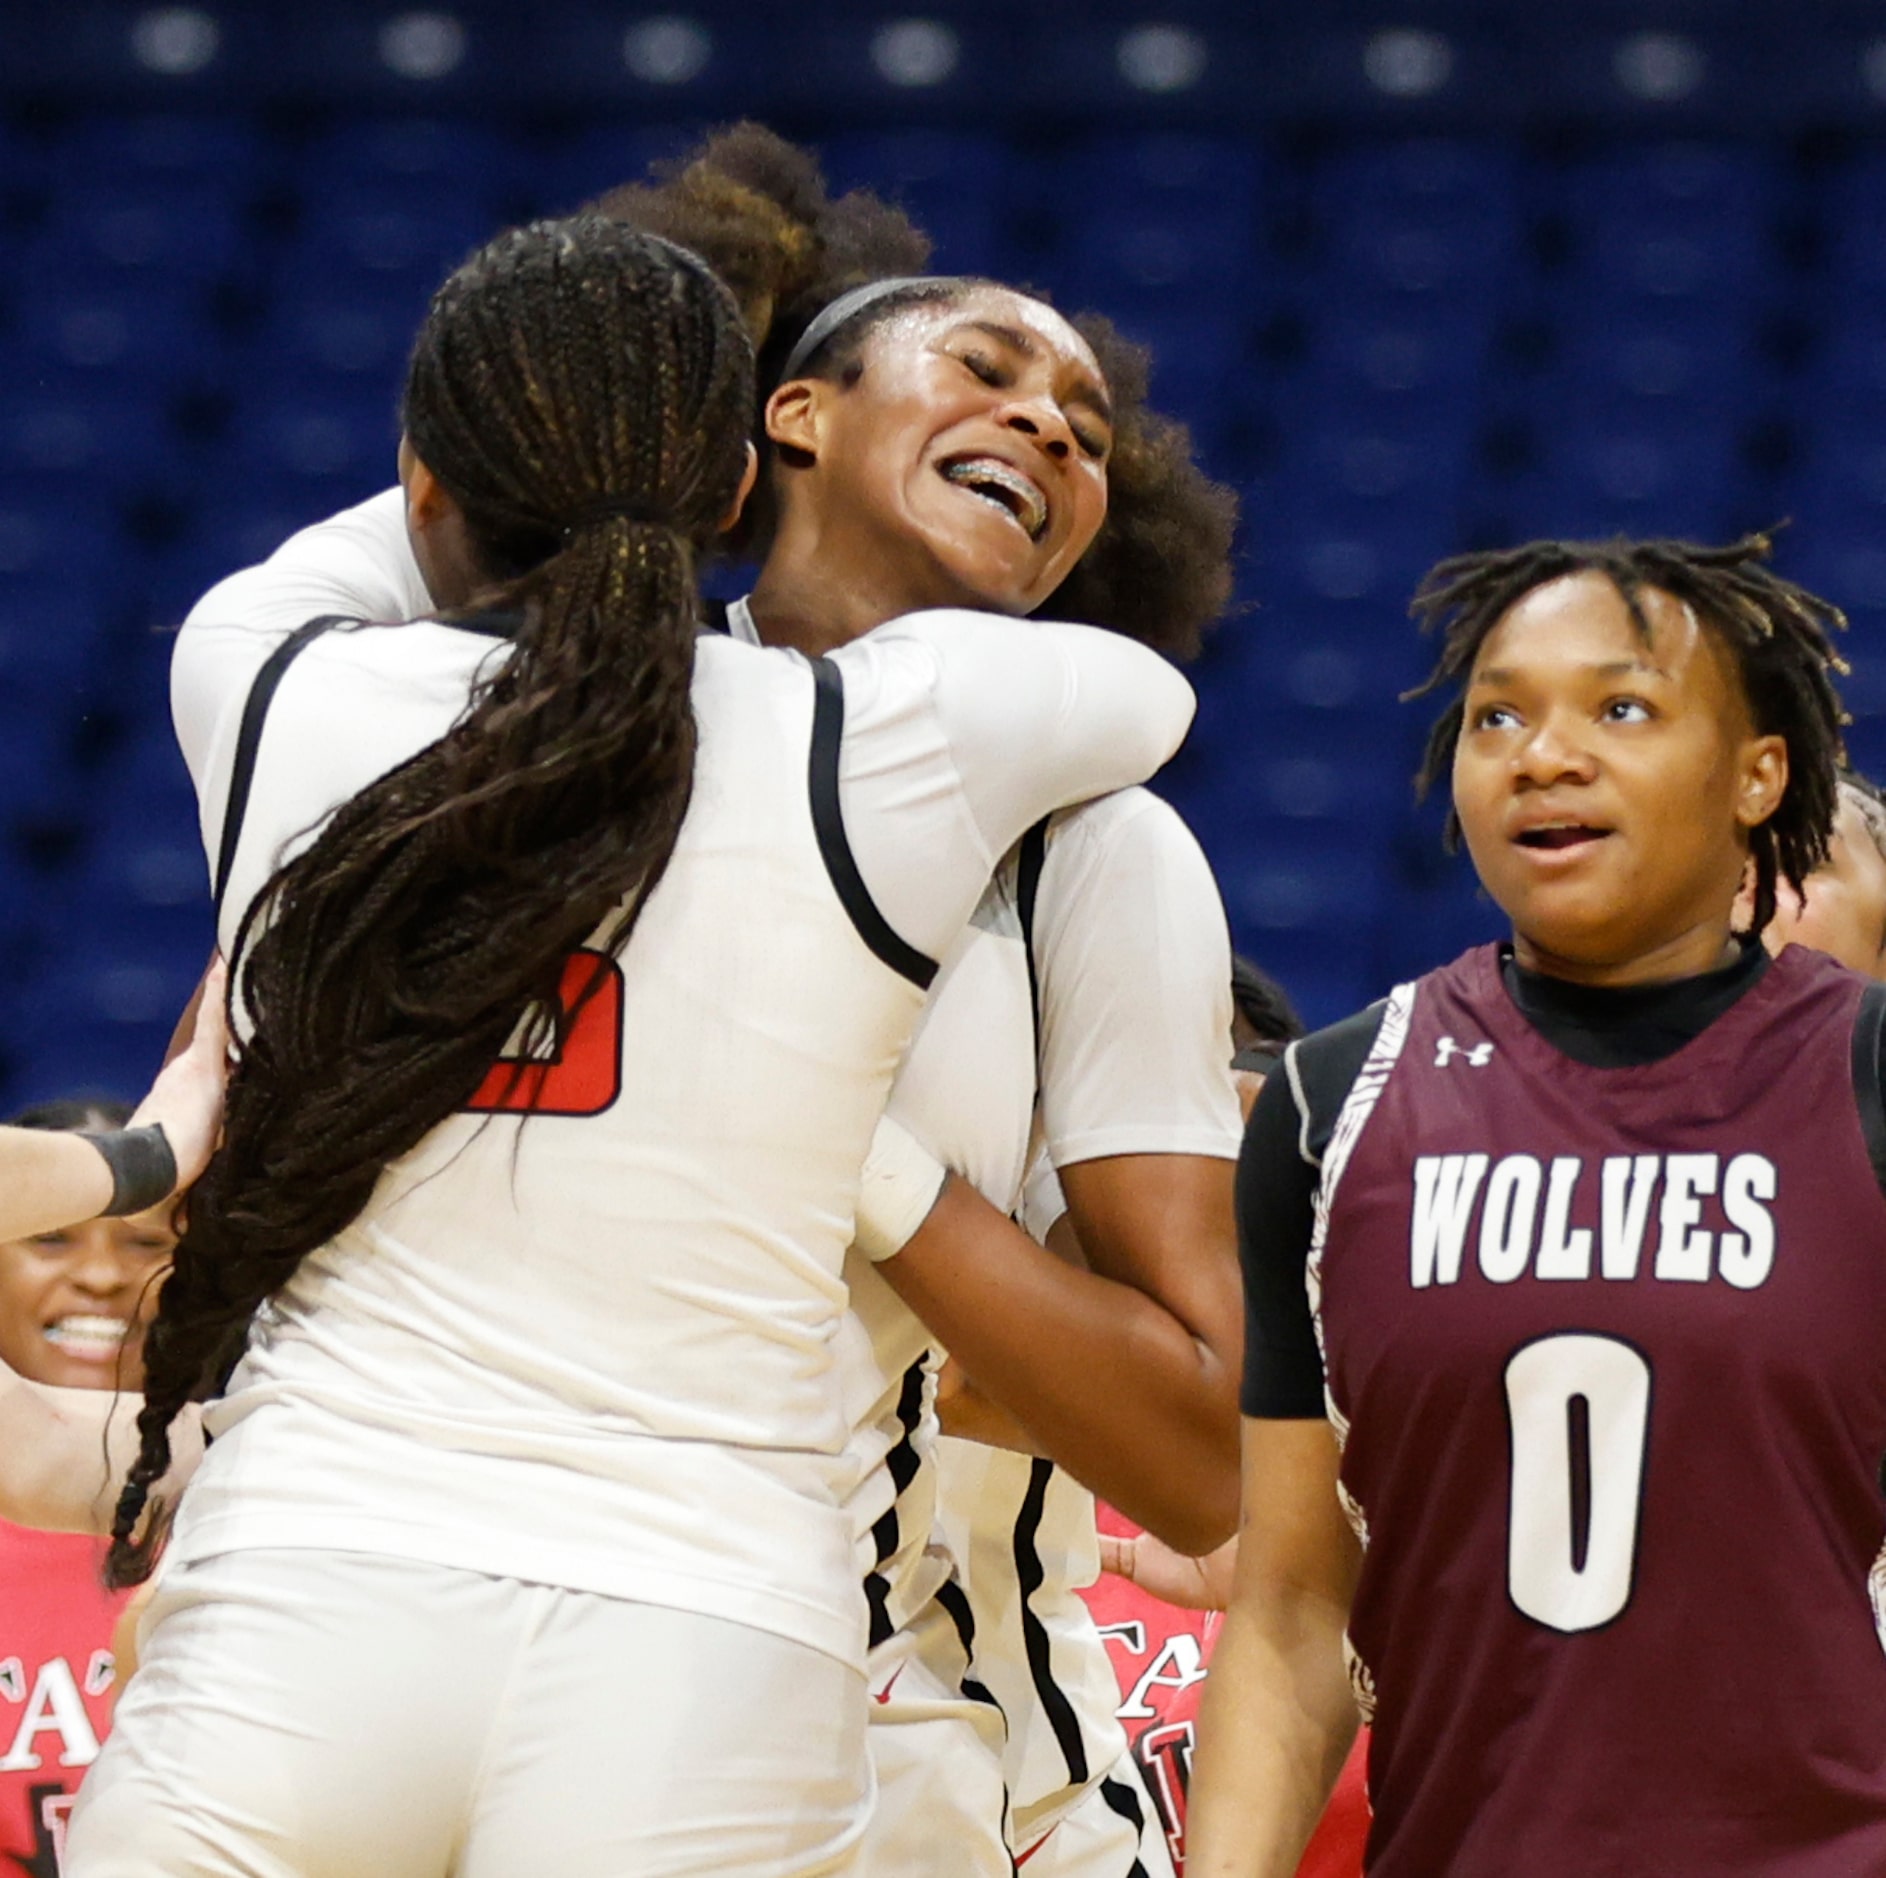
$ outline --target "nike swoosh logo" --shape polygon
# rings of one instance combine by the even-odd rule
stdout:
[[[890,1697],[891,1691],[906,1665],[900,1664],[882,1690],[873,1693],[873,1700],[881,1705],[886,1704]]]

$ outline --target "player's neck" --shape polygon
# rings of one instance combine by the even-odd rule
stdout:
[[[1537,939],[1515,930],[1513,944],[1515,962],[1525,971],[1575,984],[1618,988],[1656,984],[1699,976],[1732,965],[1740,956],[1740,942],[1724,918],[1707,920],[1672,936],[1653,947],[1622,960],[1594,961],[1565,957]]]
[[[765,645],[787,646],[814,658],[850,642],[892,619],[931,607],[979,605],[977,597],[960,592],[928,555],[914,549],[901,555],[895,543],[838,537],[814,518],[787,514],[747,602],[756,629]]]

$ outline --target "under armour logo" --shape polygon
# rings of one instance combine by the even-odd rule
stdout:
[[[1490,1042],[1482,1042],[1469,1047],[1461,1045],[1452,1036],[1442,1036],[1438,1041],[1434,1063],[1434,1067],[1445,1067],[1457,1056],[1463,1057],[1470,1067],[1484,1067],[1490,1062],[1494,1052],[1494,1045]]]

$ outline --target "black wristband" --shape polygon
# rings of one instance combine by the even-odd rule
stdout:
[[[168,1197],[177,1184],[177,1166],[173,1151],[161,1123],[140,1127],[106,1131],[84,1136],[96,1147],[111,1171],[114,1184],[111,1199],[98,1217],[121,1217],[146,1211]]]

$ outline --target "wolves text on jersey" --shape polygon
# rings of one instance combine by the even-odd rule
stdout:
[[[1738,1289],[1756,1289],[1769,1278],[1777,1247],[1771,1204],[1778,1194],[1775,1163],[1757,1152],[1608,1155],[1594,1168],[1585,1157],[1468,1154],[1422,1155],[1414,1162],[1409,1277],[1414,1289],[1458,1283],[1467,1268],[1494,1284],[1509,1284],[1530,1273],[1536,1280],[1634,1280],[1643,1269],[1657,1280],[1701,1283],[1715,1277]]]

